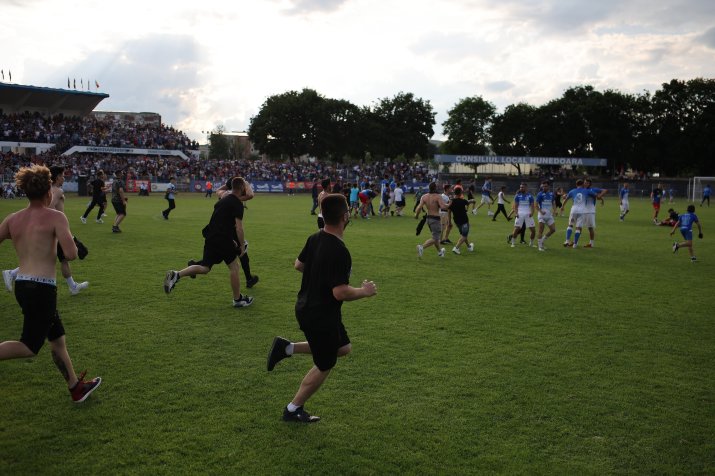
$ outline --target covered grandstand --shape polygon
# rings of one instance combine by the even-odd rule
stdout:
[[[61,114],[68,116],[85,116],[95,109],[100,102],[110,96],[108,94],[73,90],[0,83],[0,112],[4,114],[11,114],[29,112],[37,112],[44,116],[50,116]]]

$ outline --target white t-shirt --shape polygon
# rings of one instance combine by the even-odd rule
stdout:
[[[404,192],[403,191],[400,187],[397,187],[394,192],[395,196],[395,201],[397,202],[401,202],[403,199]]]

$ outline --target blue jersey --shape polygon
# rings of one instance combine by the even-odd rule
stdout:
[[[358,200],[358,194],[360,190],[356,187],[352,187],[350,193],[350,201],[353,202],[357,202]]]
[[[586,195],[586,203],[585,205],[586,209],[586,213],[595,213],[596,209],[596,196],[603,191],[603,189],[597,188],[591,188],[587,189],[594,193],[594,195]]]
[[[540,191],[537,195],[536,199],[536,203],[537,203],[540,210],[546,210],[551,211],[553,207],[554,196],[553,192],[549,191],[548,192]]]
[[[580,213],[578,214],[586,213],[586,201],[587,197],[596,195],[590,189],[582,188],[583,187],[573,189],[568,192],[567,197],[573,200],[573,203],[571,211],[573,213]]]
[[[628,200],[629,194],[629,189],[623,188],[620,192],[620,199],[623,200]]]
[[[711,188],[708,184],[708,186],[705,186],[703,190],[703,197],[705,198],[709,198],[711,195]]]
[[[680,223],[680,227],[681,231],[692,231],[692,227],[694,223],[698,222],[698,218],[695,213],[687,212],[687,213],[680,215],[678,219]]]
[[[662,191],[659,189],[655,189],[652,193],[652,203],[655,204],[660,204]]]
[[[492,185],[490,181],[485,181],[481,189],[482,195],[491,195],[492,187]]]
[[[517,193],[514,198],[514,202],[517,208],[517,215],[526,214],[531,213],[531,207],[534,203],[534,197],[530,193],[527,192],[523,193]]]

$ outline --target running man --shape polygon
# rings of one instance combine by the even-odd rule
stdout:
[[[491,194],[492,192],[492,177],[486,177],[485,181],[481,189],[481,201],[478,207],[472,212],[476,215],[478,210],[486,203],[488,207],[488,215],[490,215],[491,207],[492,202],[493,204],[493,199]]]
[[[314,364],[303,379],[297,392],[289,404],[284,409],[282,419],[287,422],[314,423],[321,419],[304,411],[304,406],[308,399],[318,391],[337,362],[337,358],[349,354],[352,348],[349,337],[343,324],[341,307],[344,301],[351,301],[376,295],[377,289],[373,282],[365,280],[359,288],[349,286],[352,262],[350,254],[343,240],[344,231],[351,218],[347,202],[343,195],[329,194],[322,202],[325,225],[322,230],[310,236],[295,262],[294,268],[302,273],[301,287],[297,297],[294,313],[307,341],[293,343],[281,337],[275,337],[268,355],[267,370],[271,372],[279,361],[296,354],[311,354]]]
[[[103,170],[99,170],[95,179],[90,183],[92,187],[92,199],[85,212],[80,219],[83,224],[86,224],[86,219],[94,207],[98,205],[99,209],[96,220],[96,223],[102,224],[103,222],[102,216],[105,210],[106,198],[106,192],[110,190],[105,185],[105,175]]]
[[[660,183],[656,188],[652,190],[650,196],[654,212],[653,217],[653,223],[658,226],[658,216],[663,193],[662,189],[660,187]]]
[[[437,185],[434,181],[429,184],[428,193],[423,195],[418,203],[415,218],[418,219],[424,207],[426,210],[427,218],[426,222],[429,227],[432,236],[422,244],[417,244],[417,252],[420,259],[423,255],[424,249],[434,245],[438,252],[439,257],[445,257],[445,249],[440,247],[440,241],[442,230],[439,211],[448,209],[448,205],[437,191]]]
[[[698,236],[701,240],[703,237],[702,228],[698,218],[695,214],[695,209],[694,205],[689,205],[687,208],[687,213],[680,215],[678,220],[670,233],[671,237],[675,233],[676,229],[680,228],[680,231],[685,241],[680,243],[674,242],[672,247],[673,253],[677,252],[680,247],[687,247],[690,255],[691,262],[696,262],[697,260],[694,253],[692,240],[693,238],[692,228],[693,224],[697,224],[698,228]]]
[[[554,234],[556,230],[555,225],[555,221],[553,215],[553,211],[555,208],[555,198],[554,193],[550,191],[550,185],[548,181],[542,182],[542,190],[537,194],[536,201],[538,209],[538,251],[545,251],[544,243],[550,236]],[[543,234],[545,225],[548,226],[549,230],[545,236]]]
[[[504,204],[507,203],[511,203],[505,197],[506,186],[502,186],[499,191],[497,195],[497,210],[493,216],[492,221],[496,221],[497,217],[501,212],[508,222],[510,219],[506,212]]]
[[[169,214],[175,207],[175,195],[177,194],[176,181],[175,177],[171,177],[170,182],[165,193],[165,197],[168,202],[168,208],[162,211],[162,215],[165,220],[169,220]]]
[[[461,254],[460,248],[463,243],[468,243],[467,250],[470,252],[474,251],[474,243],[468,242],[469,226],[468,213],[469,201],[464,199],[463,194],[463,188],[460,186],[454,188],[454,197],[449,204],[449,208],[452,214],[456,226],[460,235],[456,245],[452,248],[452,252],[458,255]]]
[[[61,248],[67,261],[74,260],[79,254],[73,239],[66,216],[62,213],[47,207],[52,199],[50,171],[45,166],[34,165],[20,169],[15,176],[17,187],[23,190],[30,202],[25,209],[8,215],[0,224],[0,242],[11,239],[21,266],[15,282],[15,295],[24,317],[22,334],[19,341],[5,341],[0,344],[0,360],[35,357],[48,339],[53,361],[67,383],[72,400],[76,403],[82,403],[101,383],[101,376],[88,381],[83,381],[86,371],[77,376],[66,347],[65,332],[60,316],[56,308],[57,300],[55,263],[57,247]]]
[[[202,259],[179,271],[171,270],[167,272],[164,282],[164,289],[167,294],[171,292],[180,278],[202,274],[208,274],[214,265],[223,262],[229,267],[230,281],[233,294],[233,307],[237,308],[250,306],[254,298],[242,294],[240,288],[239,261],[237,257],[237,247],[239,256],[245,253],[245,241],[242,223],[244,208],[240,197],[248,196],[253,197],[253,192],[249,184],[241,177],[233,177],[232,182],[232,189],[216,203],[209,223],[202,231],[205,240]],[[238,237],[238,242],[234,241],[234,236]]]

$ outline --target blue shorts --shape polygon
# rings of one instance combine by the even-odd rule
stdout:
[[[692,241],[693,237],[692,229],[689,230],[684,228],[681,228],[680,231],[682,235],[686,241]]]

